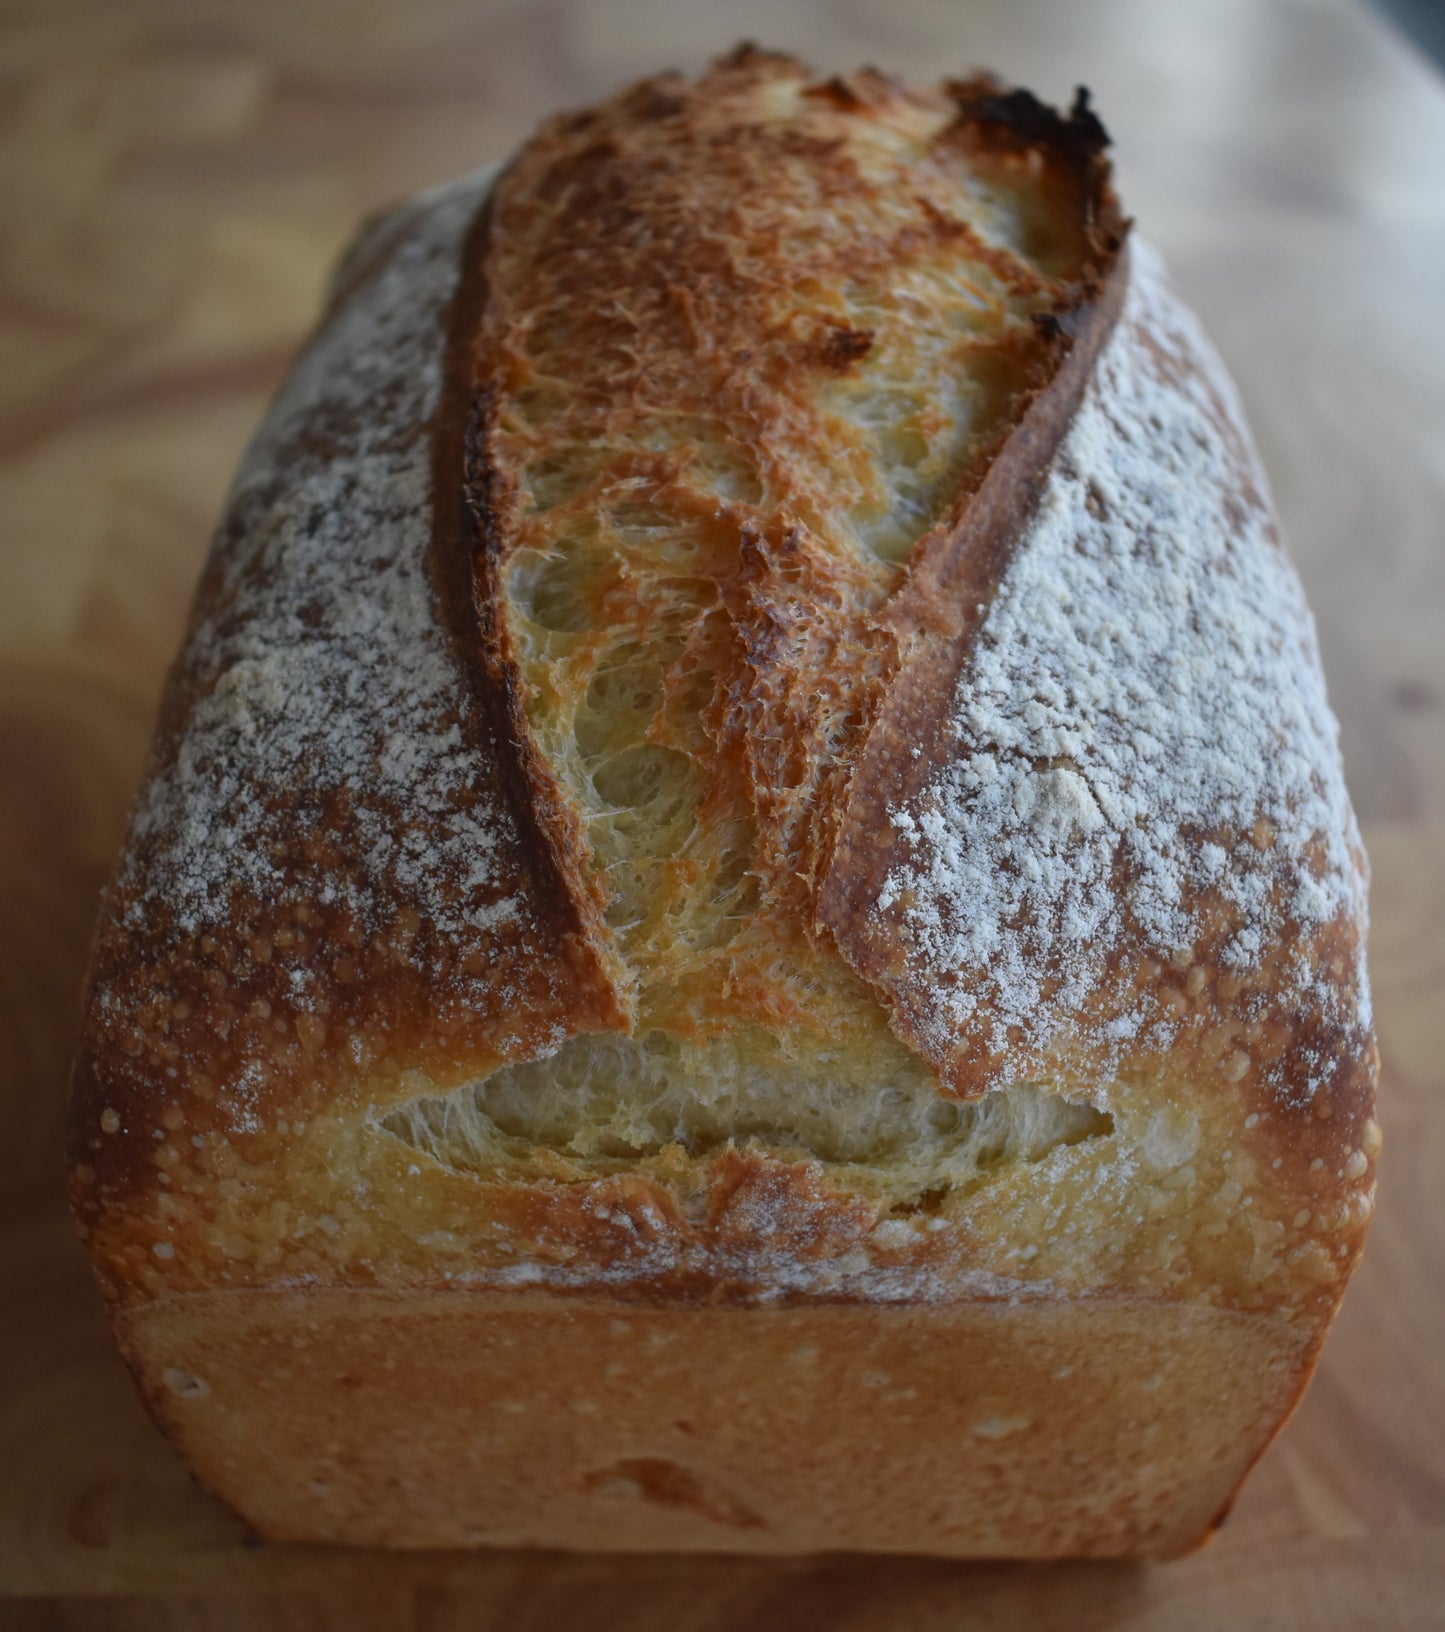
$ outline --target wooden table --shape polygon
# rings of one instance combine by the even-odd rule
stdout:
[[[7,14],[0,42],[0,1007],[0,1589],[30,1598],[0,1607],[5,1627],[772,1628],[1415,1628],[1445,1623],[1445,640],[1445,85],[1371,14],[1343,0],[1108,0],[674,3],[663,0],[367,0],[345,7],[318,0],[43,0]],[[797,48],[829,67],[870,61],[924,77],[987,62],[1058,101],[1086,80],[1115,136],[1124,198],[1202,311],[1241,383],[1317,615],[1352,786],[1375,866],[1373,960],[1384,1061],[1382,1199],[1369,1251],[1308,1400],[1258,1469],[1218,1542],[1176,1566],[963,1567],[916,1561],[611,1559],[494,1554],[406,1558],[244,1546],[239,1525],[195,1489],[141,1411],[112,1349],[61,1199],[59,1133],[80,976],[97,892],[116,846],[159,686],[230,470],[314,310],[328,263],[359,215],[385,200],[508,151],[543,113],[659,65],[694,66],[742,33]]]

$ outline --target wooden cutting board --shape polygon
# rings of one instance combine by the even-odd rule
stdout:
[[[427,0],[210,5],[177,0],[38,0],[0,23],[0,1385],[0,1591],[30,1598],[0,1605],[3,1627],[751,1628],[1417,1628],[1445,1625],[1445,413],[1445,84],[1371,13],[1341,0],[1158,0],[846,3]],[[109,1341],[61,1200],[61,1106],[89,925],[145,748],[150,712],[230,470],[314,310],[328,263],[356,220],[379,203],[508,151],[543,113],[670,62],[692,68],[742,34],[794,48],[828,67],[867,61],[925,77],[987,63],[1057,101],[1086,80],[1116,138],[1123,197],[1203,314],[1241,385],[1318,618],[1348,769],[1375,869],[1373,964],[1385,1068],[1380,1209],[1369,1249],[1312,1391],[1209,1550],[1177,1565],[961,1566],[902,1560],[607,1559],[507,1554],[397,1557],[247,1546],[237,1524],[192,1485],[141,1411]]]

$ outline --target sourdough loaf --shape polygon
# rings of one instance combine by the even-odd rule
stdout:
[[[395,1544],[783,1550],[849,1548],[1029,1556],[1179,1552],[1205,1535],[1302,1388],[1360,1248],[1374,1190],[1373,1047],[1364,959],[1365,874],[1311,627],[1231,385],[1149,249],[1129,238],[1086,96],[1065,117],[982,76],[920,93],[872,71],[820,80],[792,59],[743,49],[694,82],[669,74],[546,125],[505,170],[429,193],[371,224],[342,264],[328,312],[247,452],[201,583],[95,944],[73,1099],[73,1197],[122,1346],[154,1413],[199,1475],[267,1537]]]

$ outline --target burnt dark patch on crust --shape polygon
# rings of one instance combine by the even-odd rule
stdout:
[[[1021,151],[1038,150],[1068,160],[1081,169],[1091,170],[1098,164],[1111,139],[1090,105],[1090,92],[1081,85],[1066,117],[1025,89],[1006,90],[991,76],[949,82],[947,88],[958,108],[958,124],[986,133],[989,144]]]
[[[1111,189],[1107,131],[1091,109],[1088,90],[1080,86],[1067,117],[1023,89],[1004,89],[997,80],[985,75],[968,80],[950,82],[947,89],[957,109],[957,118],[941,138],[942,145],[957,144],[985,165],[1026,162],[1041,165],[1067,215],[1075,217],[1090,255],[1110,256],[1119,249],[1128,227]]]

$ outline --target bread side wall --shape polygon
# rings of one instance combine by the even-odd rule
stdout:
[[[948,1309],[816,1307],[767,1311],[680,1310],[538,1294],[316,1292],[191,1297],[149,1307],[124,1321],[121,1336],[156,1411],[203,1480],[271,1540],[406,1546],[561,1546],[630,1551],[803,1552],[821,1550],[928,1552],[962,1557],[1173,1556],[1204,1539],[1303,1383],[1311,1352],[1294,1333],[1268,1319],[1138,1302],[989,1304]]]

